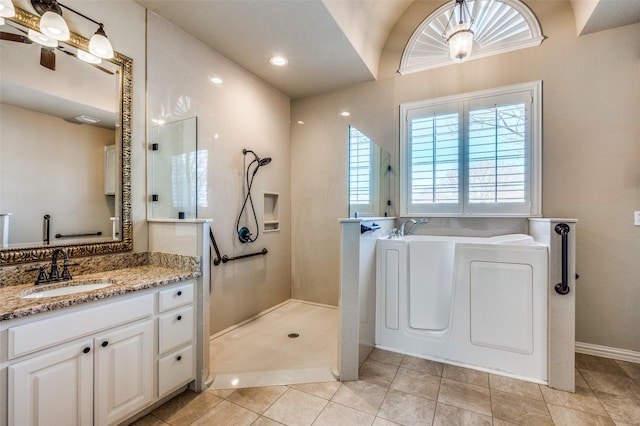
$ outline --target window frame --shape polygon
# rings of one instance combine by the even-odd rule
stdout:
[[[450,96],[401,104],[399,112],[400,132],[400,217],[538,217],[542,215],[542,80],[518,84]],[[469,189],[469,150],[468,133],[470,105],[488,101],[492,98],[519,97],[530,98],[528,113],[528,126],[525,131],[527,135],[525,151],[525,188],[528,188],[528,196],[524,203],[470,203],[468,195]],[[409,138],[411,118],[422,116],[431,111],[443,111],[445,106],[451,111],[456,105],[460,115],[459,123],[463,127],[459,133],[458,203],[411,204],[411,170]]]

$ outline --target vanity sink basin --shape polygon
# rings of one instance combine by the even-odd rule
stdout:
[[[49,288],[30,290],[21,294],[20,297],[30,299],[42,298],[60,296],[82,293],[104,288],[111,286],[113,283],[109,281],[97,281],[95,282],[81,282],[76,284],[72,283],[69,285],[58,286],[54,288]]]

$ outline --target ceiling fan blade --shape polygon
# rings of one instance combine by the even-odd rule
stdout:
[[[53,48],[41,47],[40,63],[41,65],[51,70],[55,70],[55,54]]]
[[[32,44],[32,41],[27,37],[23,35],[11,33],[4,32],[0,32],[0,39],[10,41],[19,42],[27,44]]]

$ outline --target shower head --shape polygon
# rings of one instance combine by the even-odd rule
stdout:
[[[266,157],[258,160],[258,165],[260,166],[264,166],[270,163],[272,159],[270,158],[272,157]]]
[[[258,157],[258,156],[255,152],[251,150],[243,149],[243,154],[245,155],[248,153],[252,153],[254,157],[254,159],[251,163],[256,162],[258,163],[258,167],[260,166],[264,166],[270,163],[271,161],[271,157],[266,157],[262,159]]]

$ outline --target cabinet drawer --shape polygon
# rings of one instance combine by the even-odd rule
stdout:
[[[153,315],[153,308],[154,294],[146,295],[95,307],[91,306],[86,309],[58,316],[41,321],[37,321],[8,329],[8,358],[12,359],[55,345],[123,324]]]
[[[193,282],[187,282],[187,283],[159,292],[159,312],[164,312],[183,305],[190,304],[193,302],[194,290],[194,286]]]
[[[194,355],[193,344],[174,352],[160,359],[158,363],[159,372],[158,375],[158,393],[160,398],[178,387],[187,383],[195,378],[194,363]]]
[[[163,354],[168,351],[192,341],[194,334],[194,319],[193,306],[185,306],[159,316],[159,353]]]

